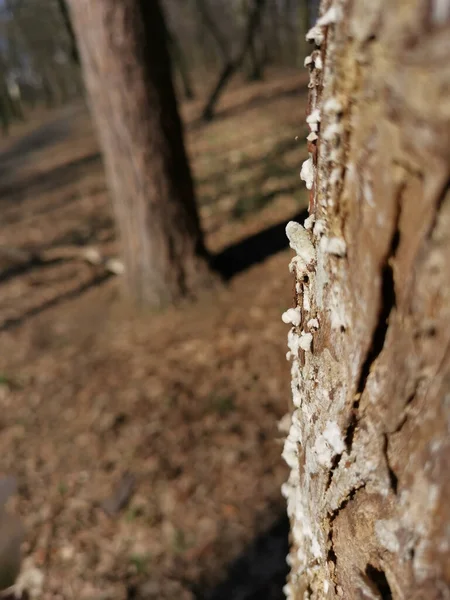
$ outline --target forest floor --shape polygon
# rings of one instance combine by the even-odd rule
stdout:
[[[289,363],[285,360],[287,327],[281,321],[281,312],[291,305],[292,289],[284,231],[286,222],[305,208],[306,198],[298,174],[306,152],[303,127],[306,99],[305,76],[287,73],[268,76],[268,82],[234,86],[223,96],[216,120],[206,125],[198,122],[200,102],[183,105],[188,144],[208,247],[230,265],[231,280],[221,291],[205,294],[199,301],[158,313],[132,315],[120,303],[120,277],[85,259],[90,256],[114,257],[119,254],[97,143],[84,105],[63,108],[46,122],[1,145],[0,161],[0,472],[17,476],[20,490],[9,507],[20,514],[27,529],[24,572],[44,575],[42,583],[35,576],[38,598],[113,600],[140,598],[214,600],[279,599],[286,571],[287,523],[280,487],[288,472],[280,459],[283,435],[276,424],[290,408]]]

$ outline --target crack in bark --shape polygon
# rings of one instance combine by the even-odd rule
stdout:
[[[398,188],[396,199],[396,212],[394,221],[395,225],[391,239],[390,246],[381,269],[381,275],[382,279],[380,295],[380,304],[377,323],[372,336],[372,340],[361,368],[355,395],[351,410],[351,416],[346,431],[344,440],[347,453],[350,457],[352,450],[354,435],[359,422],[359,408],[361,397],[365,389],[372,366],[383,350],[389,326],[389,318],[396,305],[396,297],[393,264],[400,241],[400,231],[399,227],[401,212],[401,200],[404,189],[404,184]],[[335,472],[338,468],[343,455],[343,452],[334,457],[325,489],[330,487]]]
[[[398,478],[395,472],[391,466],[388,455],[389,437],[386,432],[383,436],[383,454],[385,458],[386,465],[389,477],[390,483],[391,488],[394,494],[397,495],[398,485]]]
[[[388,581],[386,575],[384,571],[375,567],[369,563],[366,567],[365,572],[366,577],[372,582],[376,589],[379,595],[381,600],[392,600],[392,592]]]
[[[433,237],[433,234],[435,230],[439,220],[440,212],[443,207],[448,194],[450,193],[450,179],[447,179],[443,185],[442,190],[437,199],[436,203],[435,214],[433,219],[426,239],[429,240]]]
[[[329,513],[329,523],[328,544],[327,561],[334,564],[334,573],[336,572],[337,564],[337,556],[334,550],[333,533],[333,526],[335,521],[339,514],[356,495],[359,491],[365,488],[366,484],[367,483],[363,482],[361,484],[353,487],[346,496],[342,499],[337,508]],[[337,584],[335,580],[335,574],[333,574],[331,578],[333,581],[336,593]]]

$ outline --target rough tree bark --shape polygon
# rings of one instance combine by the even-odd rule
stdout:
[[[297,251],[290,265],[296,279],[295,304],[282,318],[293,325],[288,339],[292,364],[293,415],[283,454],[292,472],[283,489],[292,525],[291,574],[285,590],[290,599],[438,600],[450,597],[450,479],[447,472],[450,456],[450,134],[450,5],[449,1],[392,0],[323,0],[319,22],[307,36],[317,44],[310,58],[309,157],[301,172],[310,191],[310,215],[304,227],[291,223],[286,227],[291,246]]]
[[[159,2],[143,0],[123,0],[117,3],[106,0],[69,0],[73,25],[76,32],[85,81],[94,118],[98,131],[117,223],[123,247],[126,288],[137,303],[157,307],[194,293],[212,280],[195,203],[193,183],[183,140],[183,133],[173,85],[165,24]]]

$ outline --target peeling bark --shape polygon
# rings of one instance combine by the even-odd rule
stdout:
[[[296,309],[286,312],[283,319],[293,324],[288,339],[292,364],[293,416],[283,455],[292,472],[283,489],[292,525],[291,574],[285,590],[289,599],[402,599],[409,600],[450,598],[450,482],[446,466],[450,458],[450,195],[450,3],[445,1],[391,0],[323,0],[318,24],[307,34],[317,47],[306,62],[310,67],[309,158],[301,171],[311,195],[306,229],[290,224],[286,231],[296,255],[289,266],[296,279]]]

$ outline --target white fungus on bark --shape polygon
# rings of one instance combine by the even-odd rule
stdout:
[[[319,131],[318,130],[318,126],[321,120],[321,116],[319,108],[316,108],[307,116],[306,121],[310,128],[310,131],[315,132]]]
[[[345,448],[345,442],[341,431],[336,422],[328,421],[322,434],[317,439],[314,446],[314,449],[317,455],[317,461],[322,465],[327,467],[331,466],[331,462],[334,456],[343,452]]]
[[[322,132],[322,139],[325,141],[338,141],[343,133],[343,127],[341,123],[337,122],[335,123],[331,123],[324,128]]]
[[[319,327],[319,323],[317,318],[311,318],[307,323],[307,327],[310,329],[318,329]]]
[[[307,190],[311,190],[313,185],[314,179],[314,169],[311,156],[303,162],[300,173],[300,177],[305,183]]]
[[[313,234],[317,237],[319,237],[324,234],[326,230],[326,226],[325,221],[324,221],[320,219],[315,222],[313,230]]]
[[[286,234],[288,238],[290,246],[295,251],[297,255],[303,262],[307,266],[313,263],[315,259],[315,250],[308,233],[300,224],[293,221],[289,221],[286,227]]]
[[[317,25],[315,25],[307,32],[306,36],[306,40],[309,41],[314,41],[314,43],[318,46],[320,46],[323,42],[325,38],[323,28]]]
[[[302,333],[299,339],[299,347],[306,352],[310,352],[312,343],[313,337],[311,333]]]
[[[390,519],[392,520],[379,520],[375,522],[375,533],[377,537],[380,544],[390,552],[395,553],[399,551],[400,546],[399,541],[396,535],[399,527],[398,521]]]
[[[336,5],[333,5],[318,19],[317,24],[319,26],[326,26],[337,23],[342,17],[341,13],[339,9]]]
[[[314,224],[315,220],[315,216],[316,215],[312,214],[306,218],[304,222],[304,228],[307,230],[311,230]]]
[[[324,237],[321,241],[321,245],[326,253],[339,257],[346,257],[346,245],[345,241],[341,238],[336,237],[328,238]]]
[[[301,311],[300,307],[297,306],[296,308],[291,308],[284,312],[281,317],[283,322],[287,324],[291,324],[295,326],[299,326],[301,321]]]
[[[332,96],[325,101],[323,105],[323,111],[328,114],[332,115],[336,115],[342,113],[344,109],[342,102],[334,96]]]

